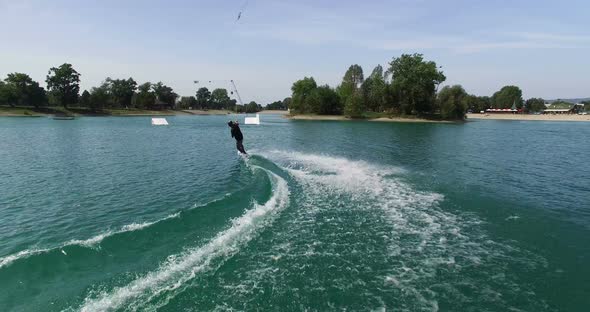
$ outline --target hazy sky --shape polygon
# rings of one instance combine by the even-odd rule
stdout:
[[[67,1],[0,0],[0,78],[11,72],[25,72],[44,84],[48,68],[69,62],[82,74],[82,89],[88,89],[99,84],[107,77],[118,78],[132,77],[140,83],[161,81],[171,86],[181,95],[195,95],[194,79],[201,81],[200,86],[229,88],[229,79],[235,80],[244,101],[254,100],[263,104],[289,96],[292,82],[305,76],[313,76],[319,84],[337,85],[350,64],[359,63],[367,75],[376,64],[386,65],[392,57],[417,52],[441,65],[447,77],[446,84],[462,84],[468,92],[480,95],[490,95],[504,85],[515,84],[523,89],[525,97],[561,98],[590,96],[590,1],[500,0],[496,1],[456,0],[320,1],[223,0],[217,1],[88,0]],[[235,22],[240,10],[243,18]]]

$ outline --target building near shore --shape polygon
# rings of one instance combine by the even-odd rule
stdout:
[[[523,109],[521,108],[517,108],[516,103],[517,102],[514,102],[511,108],[494,108],[486,109],[485,113],[500,113],[507,114],[505,113],[514,114],[518,114],[523,113]]]
[[[492,108],[484,110],[487,113],[502,113],[515,114],[520,112],[523,110],[509,108],[501,109]]]
[[[576,114],[580,112],[584,111],[584,104],[578,103],[557,102],[548,106],[543,112],[545,114]]]

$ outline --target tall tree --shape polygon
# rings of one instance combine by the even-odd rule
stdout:
[[[308,106],[307,99],[311,94],[313,90],[317,88],[317,85],[313,77],[305,77],[302,79],[297,81],[293,84],[291,88],[292,92],[292,99],[289,108],[295,113],[307,113],[311,111]]]
[[[8,90],[11,90],[11,95],[13,103],[20,105],[40,107],[39,106],[47,103],[47,99],[45,91],[42,87],[40,87],[38,82],[34,81],[31,77],[23,73],[10,73],[5,80]]]
[[[211,102],[214,109],[233,109],[233,107],[230,107],[230,99],[227,90],[224,88],[218,88],[213,90],[211,94]]]
[[[183,109],[196,108],[197,104],[197,101],[194,96],[182,96],[178,105],[181,109]]]
[[[84,107],[90,107],[90,100],[91,96],[89,91],[85,90],[84,90],[81,95],[79,99],[79,106]]]
[[[531,98],[526,101],[525,106],[526,110],[529,112],[539,112],[545,109],[545,100],[541,98]]]
[[[361,87],[366,110],[367,109],[376,112],[385,110],[386,89],[387,85],[386,84],[382,66],[378,64],[373,70],[371,74],[363,83]]]
[[[211,92],[206,87],[202,87],[197,90],[196,94],[197,106],[202,109],[206,109],[209,108],[209,104],[211,99]]]
[[[400,101],[399,96],[400,92],[398,92],[399,86],[394,86],[394,85],[390,83],[386,83],[384,91],[384,106],[385,110],[388,110],[394,112],[399,112],[400,110]]]
[[[290,97],[286,97],[286,98],[282,100],[284,109],[289,109],[289,108],[291,104],[292,98]]]
[[[110,92],[110,87],[107,82],[103,82],[100,87],[93,87],[90,92],[89,103],[89,108],[93,111],[100,111],[107,107],[111,106],[111,100],[112,98]]]
[[[439,105],[442,118],[447,119],[464,119],[467,109],[467,105],[466,101],[468,95],[462,86],[458,85],[452,86],[445,86],[438,94],[438,105]]]
[[[254,101],[251,101],[249,104],[245,105],[244,110],[247,113],[255,113],[261,111],[262,107]]]
[[[356,92],[347,98],[344,108],[344,113],[347,117],[354,118],[361,118],[363,115],[364,108],[362,95],[360,93]]]
[[[468,108],[475,112],[485,111],[487,109],[491,107],[491,101],[490,97],[486,96],[485,96],[468,95],[465,99],[466,105],[467,103]]]
[[[80,74],[73,68],[71,64],[65,63],[58,67],[54,67],[50,69],[46,79],[47,87],[53,98],[60,104],[66,108],[70,104],[77,103],[79,90]]]
[[[327,85],[323,85],[316,88],[312,90],[307,100],[307,105],[313,113],[326,115],[329,114],[333,114],[337,115],[342,114],[343,108],[338,93]]]
[[[495,108],[511,108],[514,103],[518,109],[523,107],[522,91],[518,86],[508,85],[510,86],[505,86],[500,90],[493,94],[492,99],[492,106]]]
[[[155,103],[156,99],[156,95],[152,89],[152,85],[149,81],[138,86],[137,91],[132,98],[132,106],[139,109],[152,108]]]
[[[152,89],[154,92],[156,96],[157,100],[158,100],[172,107],[175,103],[176,99],[178,96],[173,90],[171,87],[165,85],[161,82],[155,83],[157,84],[152,85]]]
[[[401,108],[406,114],[417,113],[428,113],[432,112],[435,106],[435,99],[436,89],[438,85],[446,80],[445,74],[437,68],[436,62],[430,61],[425,61],[422,54],[403,54],[401,57],[395,58],[390,62],[388,72],[391,73],[393,90],[400,103]]]
[[[350,66],[346,72],[340,85],[337,89],[340,96],[345,103],[352,94],[356,93],[361,86],[364,81],[364,77],[362,68],[359,64],[355,64]]]
[[[107,78],[106,81],[110,86],[110,91],[114,105],[117,107],[123,107],[128,108],[131,104],[133,96],[137,88],[137,84],[132,78],[124,79],[115,79]]]
[[[3,81],[0,80],[0,104],[13,106],[17,103],[18,99],[17,93],[15,89],[15,86],[11,84],[7,84]]]

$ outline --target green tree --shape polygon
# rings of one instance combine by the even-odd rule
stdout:
[[[312,90],[308,97],[306,101],[309,108],[313,113],[326,115],[327,114],[333,114],[338,115],[342,114],[343,108],[338,93],[327,85],[323,85],[316,88]]]
[[[585,105],[584,106],[585,111],[590,111],[590,101],[584,101],[580,102]]]
[[[14,85],[10,84],[7,84],[0,80],[0,104],[14,106],[18,100],[17,92],[16,91]]]
[[[209,106],[211,98],[211,92],[205,87],[200,87],[196,93],[197,106],[202,109],[206,109],[210,107]]]
[[[364,108],[362,95],[360,93],[356,92],[347,98],[344,108],[344,113],[347,117],[354,118],[359,118],[363,117]]]
[[[291,102],[289,108],[295,113],[307,113],[311,111],[307,104],[307,99],[311,94],[313,90],[317,88],[317,85],[313,77],[304,77],[304,78],[295,82],[291,88],[292,92]]]
[[[265,109],[268,110],[286,110],[287,108],[286,103],[283,101],[276,101],[266,105]]]
[[[233,107],[231,107],[230,100],[227,90],[224,88],[217,88],[212,91],[211,96],[211,103],[213,108],[216,109],[233,109]]]
[[[287,98],[283,99],[283,106],[286,108],[284,109],[289,109],[289,108],[291,104],[292,98],[290,97],[285,97]]]
[[[474,112],[479,112],[484,111],[487,109],[491,108],[491,98],[487,96],[468,95],[466,99],[466,103],[467,103],[469,109],[470,109]]]
[[[182,96],[180,100],[179,107],[182,109],[187,109],[192,108],[192,109],[196,108],[197,104],[197,100],[192,96]]]
[[[11,105],[17,104],[24,106],[35,106],[36,108],[47,103],[47,97],[44,89],[40,87],[38,82],[34,81],[31,77],[23,73],[12,73],[7,75],[7,78],[5,79],[6,87],[9,93],[7,94]]]
[[[539,112],[545,109],[545,100],[541,98],[531,98],[525,101],[525,107],[528,112]]]
[[[244,106],[244,112],[249,113],[255,113],[261,111],[262,109],[261,105],[257,104],[255,101],[251,101],[250,103]]]
[[[467,104],[466,102],[468,95],[462,86],[458,85],[452,86],[445,86],[438,94],[438,104],[440,108],[441,117],[445,119],[464,119],[467,108]]]
[[[228,108],[227,109],[231,110],[235,110],[238,104],[237,105],[237,100],[235,99],[230,99],[228,104]],[[260,105],[259,104],[260,110],[258,111],[262,110],[262,106]]]
[[[381,65],[377,65],[374,69],[370,76],[364,81],[361,87],[364,101],[366,109],[376,112],[383,111],[386,106],[385,99],[386,101],[386,84],[383,69]]]
[[[392,89],[395,94],[394,96],[398,99],[400,107],[404,113],[408,114],[417,113],[429,113],[433,111],[435,106],[436,87],[447,79],[442,72],[438,70],[436,63],[432,61],[425,61],[422,54],[403,54],[400,58],[393,58],[389,65],[388,73],[390,73],[392,78]]]
[[[173,90],[171,87],[165,85],[161,82],[152,85],[152,89],[155,95],[157,100],[170,106],[173,107],[178,96]]]
[[[133,95],[131,103],[133,107],[140,109],[153,108],[156,100],[156,95],[152,89],[152,85],[149,81],[138,86],[137,91],[138,92]]]
[[[67,105],[77,103],[79,90],[80,74],[73,68],[71,64],[65,63],[60,66],[51,68],[46,78],[47,87],[53,98],[60,104],[67,108]]]
[[[402,93],[397,90],[400,86],[395,86],[392,84],[387,83],[384,90],[384,109],[393,112],[398,112],[398,114],[400,110],[399,95],[400,94]]]
[[[493,94],[491,101],[492,107],[497,108],[511,108],[514,103],[517,108],[523,108],[523,103],[522,92],[520,88],[516,86],[511,85],[509,86],[505,86],[498,91]]]
[[[270,103],[265,106],[265,110],[280,110],[282,105],[282,101],[276,101],[271,103]]]
[[[81,95],[79,99],[79,106],[84,107],[90,107],[90,100],[91,96],[89,91],[85,90],[84,90]]]
[[[364,82],[364,77],[362,68],[359,64],[354,64],[349,67],[344,76],[342,82],[337,89],[337,93],[338,92],[342,101],[346,102],[350,96],[356,93]]]
[[[107,78],[106,81],[109,85],[110,89],[110,93],[112,97],[112,101],[115,106],[120,108],[122,107],[127,108],[131,106],[132,99],[134,95],[137,88],[137,84],[132,78],[124,79],[115,79]]]
[[[100,87],[93,87],[90,92],[89,103],[89,108],[93,111],[97,112],[102,110],[106,107],[111,107],[111,100],[110,87],[107,82],[103,82]]]

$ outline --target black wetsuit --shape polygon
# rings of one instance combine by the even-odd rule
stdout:
[[[246,151],[245,151],[242,143],[243,139],[243,135],[239,127],[239,126],[234,124],[234,125],[231,126],[231,136],[236,139],[236,146],[239,152],[243,154],[247,154]]]

